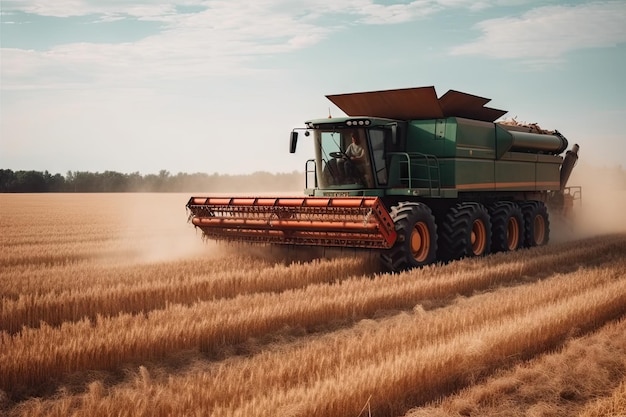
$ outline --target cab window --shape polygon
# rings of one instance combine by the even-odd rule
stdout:
[[[371,150],[373,159],[375,174],[378,184],[383,185],[387,185],[387,172],[385,156],[385,133],[386,131],[378,129],[373,129],[369,131],[369,137],[371,145]]]

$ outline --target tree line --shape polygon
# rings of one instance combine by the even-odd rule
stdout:
[[[76,192],[84,193],[95,192],[243,192],[270,191],[295,191],[304,188],[304,175],[296,171],[289,173],[281,173],[257,172],[245,175],[236,175],[196,173],[191,174],[181,173],[173,175],[168,170],[162,170],[157,174],[142,175],[138,172],[128,174],[111,171],[98,172],[70,171],[64,176],[58,173],[52,174],[47,171],[13,171],[9,169],[0,169],[0,193],[17,193]]]

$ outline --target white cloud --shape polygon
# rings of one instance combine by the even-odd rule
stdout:
[[[553,6],[536,8],[518,17],[509,17],[487,20],[478,24],[476,28],[483,32],[482,36],[475,41],[451,49],[452,55],[484,55],[495,58],[518,59],[536,63],[558,61],[568,52],[579,49],[595,47],[609,47],[626,42],[626,2],[617,1],[615,2],[597,2],[574,6]]]
[[[373,3],[365,5],[358,13],[362,15],[361,22],[369,24],[390,24],[406,22],[430,15],[442,9],[440,5],[435,2],[427,0],[421,1],[414,1],[404,4],[384,5]],[[460,0],[466,3],[464,0]]]
[[[197,4],[201,1],[184,1],[170,0],[168,4],[156,4],[152,1],[148,0],[143,1],[131,1],[123,0],[119,1],[111,0],[105,2],[101,1],[96,1],[92,2],[84,0],[57,0],[53,1],[39,0],[8,0],[3,2],[3,6],[5,10],[20,11],[41,16],[60,17],[68,17],[83,16],[95,14],[101,14],[105,16],[124,14],[129,16],[140,17],[159,16],[164,14],[173,12],[175,4],[182,5]]]
[[[166,3],[156,3],[151,0],[110,0],[106,2],[95,0],[6,0],[5,9],[10,10],[18,10],[43,16],[65,17],[98,14],[108,15],[119,14],[145,18],[162,16],[173,12],[177,6],[198,6],[216,10],[231,9],[243,14],[250,9],[259,10],[270,10],[274,13],[281,11],[291,11],[316,15],[333,15],[339,13],[363,16],[364,20],[374,23],[404,21],[427,14],[442,8],[455,7],[482,8],[498,2],[498,0],[475,1],[469,0],[425,0],[399,1],[394,4],[382,4],[373,0],[347,0],[339,2],[334,0],[257,0],[253,2],[214,0],[170,0]]]
[[[166,79],[229,74],[249,71],[244,64],[255,55],[283,53],[303,48],[317,42],[329,33],[329,29],[309,23],[296,16],[270,10],[257,3],[245,7],[239,1],[211,2],[209,8],[201,12],[174,14],[173,8],[145,9],[135,6],[123,8],[124,13],[165,22],[165,28],[162,32],[131,43],[104,44],[100,43],[75,43],[59,45],[45,51],[29,51],[17,49],[3,48],[3,89],[14,89],[56,87],[61,85],[49,83],[54,79],[49,74],[67,71],[67,83],[72,84],[78,81],[72,74],[89,74],[91,85],[123,82],[133,84],[142,79]],[[114,20],[117,15],[100,7],[88,8],[84,2],[55,3],[46,9],[47,2],[23,8],[32,12],[65,15],[92,13],[105,13],[102,20]]]
[[[334,0],[257,0],[251,3],[240,0],[172,0],[168,3],[154,3],[150,0],[112,0],[105,2],[93,0],[20,0],[4,2],[3,6],[8,13],[18,11],[50,16],[92,16],[101,22],[132,18],[162,22],[163,26],[160,32],[134,42],[122,43],[74,43],[58,45],[44,51],[30,51],[2,48],[3,90],[70,87],[87,81],[91,87],[126,87],[149,80],[191,79],[216,75],[249,74],[255,70],[251,62],[258,56],[284,54],[312,46],[348,25],[371,24],[393,24],[419,19],[450,8],[485,8],[499,4],[500,0],[420,0],[383,4],[370,0],[348,0],[341,2]],[[560,6],[538,8],[518,18],[503,18],[482,22],[478,27],[484,34],[479,40],[454,48],[452,54],[481,54],[503,58],[522,58],[546,61],[575,48],[610,45],[625,40],[625,2],[611,2],[569,7]],[[190,6],[193,12],[177,13],[177,6]]]
[[[329,26],[327,17],[343,16],[346,23],[385,23],[402,21],[433,12],[435,2],[431,0],[420,0],[405,4],[384,6],[375,4],[370,0],[354,0],[343,2],[320,0],[294,2],[285,0],[239,1],[207,1],[173,0],[168,4],[154,4],[150,1],[126,1],[90,2],[83,0],[57,0],[53,2],[37,0],[7,1],[7,10],[59,17],[92,16],[102,23],[130,17],[145,20],[161,21],[164,25],[163,31],[135,42],[110,44],[77,42],[55,46],[45,51],[31,51],[3,48],[3,89],[59,88],[86,81],[93,87],[99,85],[128,86],[144,80],[202,77],[251,72],[251,66],[245,64],[256,56],[287,53],[314,45],[342,26]],[[199,11],[191,13],[176,13],[176,6],[197,6]],[[61,76],[65,72],[66,80]]]
[[[3,89],[59,88],[87,82],[93,87],[100,85],[123,87],[140,83],[144,80],[183,79],[221,75],[249,74],[255,68],[250,62],[258,56],[283,54],[312,46],[348,25],[369,24],[391,24],[411,21],[451,8],[486,8],[498,4],[499,0],[420,0],[383,4],[370,0],[348,0],[341,2],[334,0],[257,0],[251,3],[240,0],[172,0],[168,3],[154,3],[150,0],[112,0],[105,2],[93,0],[21,0],[4,2],[3,7],[7,13],[19,11],[49,16],[92,16],[102,22],[128,18],[163,22],[162,31],[134,42],[122,43],[75,43],[58,45],[44,51],[30,51],[2,48]],[[538,62],[556,60],[572,49],[613,45],[626,40],[626,2],[619,1],[586,4],[572,7],[558,6],[537,8],[519,17],[509,17],[484,21],[476,27],[484,33],[479,39],[452,49],[452,55],[477,54],[500,58],[521,58]],[[177,6],[191,6],[194,12],[177,13]]]

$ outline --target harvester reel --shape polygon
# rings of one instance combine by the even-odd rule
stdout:
[[[521,210],[523,214],[524,222],[524,246],[527,247],[541,246],[547,244],[549,240],[550,226],[548,211],[544,203],[540,201],[528,201],[520,204]]]
[[[437,228],[434,217],[429,207],[421,203],[402,202],[392,208],[390,214],[394,222],[396,232],[398,236],[397,240],[393,247],[381,253],[381,262],[390,270],[396,272],[430,264],[436,262],[437,246]]]
[[[473,202],[462,202],[457,204],[448,211],[441,224],[440,237],[439,243],[440,249],[440,259],[447,261],[458,259],[469,256],[482,256],[490,253],[491,249],[492,231],[490,217],[487,210],[482,204]]]
[[[491,248],[493,252],[506,251],[513,251],[519,249],[522,245],[524,241],[524,222],[522,212],[519,206],[512,202],[508,201],[501,201],[493,204],[488,209],[491,217],[492,227],[492,244]]]

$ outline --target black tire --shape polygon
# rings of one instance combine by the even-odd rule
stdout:
[[[437,246],[437,228],[434,217],[429,207],[421,203],[403,202],[392,208],[390,214],[394,222],[396,231],[398,235],[396,242],[392,248],[381,253],[381,262],[388,270],[397,272],[430,264],[436,262]]]
[[[482,256],[490,253],[491,249],[492,231],[490,217],[486,208],[481,204],[473,202],[462,202],[449,209],[447,213],[440,223],[439,245],[440,251],[440,259],[444,261],[448,261],[470,256]]]
[[[528,201],[519,204],[524,218],[524,247],[543,246],[549,242],[550,226],[548,211],[544,203],[540,201]]]
[[[522,212],[519,206],[512,202],[506,201],[493,203],[488,209],[491,218],[492,228],[492,241],[491,248],[492,252],[509,251],[513,251],[518,249],[523,245],[525,232],[524,223]]]

